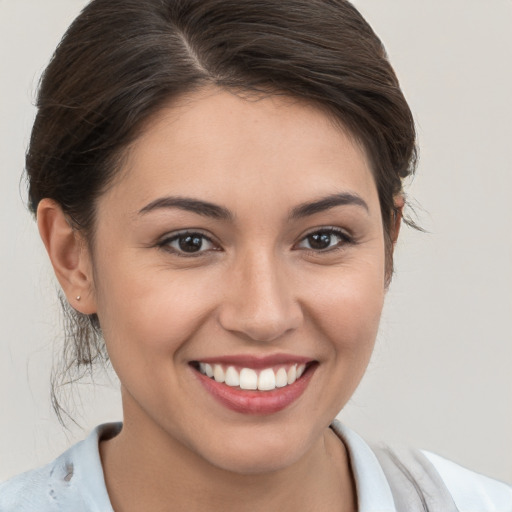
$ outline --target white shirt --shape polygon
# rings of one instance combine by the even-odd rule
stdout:
[[[0,485],[0,512],[113,512],[106,488],[99,452],[99,438],[113,437],[121,430],[121,423],[111,423],[97,426],[86,439],[76,444],[52,462],[40,468],[19,475]],[[428,452],[423,452],[434,466],[444,481],[458,509],[462,512],[512,512],[512,486],[486,477],[465,469],[450,461]],[[396,512],[391,490],[379,463],[371,448],[356,433],[336,421],[335,431],[345,444],[349,454],[357,490],[359,512]]]

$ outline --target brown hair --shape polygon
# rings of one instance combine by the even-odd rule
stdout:
[[[416,157],[415,130],[412,115],[379,38],[351,3],[344,0],[92,0],[68,29],[42,77],[37,104],[38,110],[26,159],[30,208],[35,213],[41,198],[51,198],[58,202],[72,224],[93,244],[96,201],[118,172],[124,149],[136,138],[145,122],[173,97],[211,84],[236,91],[287,94],[319,105],[343,125],[365,147],[371,162],[379,197],[387,245],[389,276],[392,268],[391,247],[395,196],[401,192],[403,179],[414,171]],[[91,369],[94,360],[106,358],[97,316],[86,317],[66,306],[71,319],[65,347],[69,370]]]

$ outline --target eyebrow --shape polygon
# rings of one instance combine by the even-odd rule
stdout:
[[[212,203],[205,201],[191,198],[175,196],[168,196],[154,200],[139,211],[140,216],[155,210],[162,209],[176,208],[195,213],[204,216],[220,220],[233,221],[234,217],[230,210]]]
[[[228,209],[210,202],[192,198],[176,196],[167,196],[154,200],[139,211],[139,215],[144,215],[155,210],[176,208],[194,213],[203,216],[221,220],[233,222],[235,217],[233,213]],[[330,195],[315,201],[303,203],[292,209],[289,215],[289,220],[296,220],[316,214],[333,208],[339,206],[345,206],[349,205],[361,207],[369,212],[368,204],[358,195],[351,193],[339,193]]]
[[[333,194],[312,202],[307,202],[299,205],[292,210],[289,217],[291,220],[295,220],[316,214],[328,210],[337,206],[341,206],[354,205],[362,208],[369,212],[369,208],[366,202],[358,195],[351,193],[341,193],[337,194]]]

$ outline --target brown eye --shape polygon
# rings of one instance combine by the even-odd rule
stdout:
[[[198,256],[212,250],[218,250],[213,242],[204,234],[197,232],[183,232],[166,238],[157,245],[163,249],[181,256],[196,255]]]
[[[330,244],[331,246],[332,235],[328,233],[321,233],[317,234],[311,235],[307,237],[309,241],[311,248],[320,250],[329,248]]]
[[[195,252],[199,251],[202,247],[203,243],[203,237],[196,235],[183,235],[178,238],[178,244],[181,251],[188,252]]]
[[[300,242],[299,247],[312,250],[318,252],[325,252],[342,247],[347,244],[353,243],[352,238],[342,231],[334,228],[330,228],[317,231],[309,234]]]

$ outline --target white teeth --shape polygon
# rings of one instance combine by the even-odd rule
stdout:
[[[288,371],[287,374],[287,381],[289,385],[294,383],[295,382],[297,377],[296,373],[297,369],[297,365],[292,365]]]
[[[287,375],[285,368],[280,368],[276,374],[275,383],[276,387],[279,388],[284,387],[288,384]]]
[[[207,363],[205,364],[204,365],[205,369],[204,373],[209,377],[213,377],[214,373],[211,365]]]
[[[213,376],[216,382],[220,382],[221,383],[225,381],[225,376],[224,371],[221,365],[214,365],[213,372]]]
[[[260,372],[258,379],[258,389],[264,391],[273,390],[276,386],[276,377],[274,371],[270,368],[264,370]]]
[[[250,390],[256,390],[258,387],[258,375],[253,369],[243,368],[240,373],[240,385],[239,383],[241,389]]]
[[[258,372],[250,368],[242,368],[239,372],[234,366],[230,366],[226,369],[220,364],[211,364],[199,362],[199,370],[202,374],[214,379],[216,382],[223,383],[231,387],[239,387],[245,390],[256,390],[267,391],[285,387],[292,384],[304,374],[306,364],[293,364],[288,369],[281,367],[276,372],[274,368],[266,368]]]
[[[240,385],[240,378],[239,374],[235,369],[235,368],[231,366],[226,370],[225,377],[225,383],[229,386],[236,387]]]

